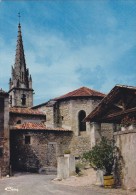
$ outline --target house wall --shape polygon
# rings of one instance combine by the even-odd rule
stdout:
[[[6,94],[0,94],[0,176],[4,176],[8,174],[9,174],[9,158],[10,160],[9,155],[10,157],[9,148],[9,110],[8,95]]]
[[[130,130],[122,131],[114,133],[114,137],[116,141],[116,143],[119,148],[121,152],[121,154],[123,158],[124,164],[123,162],[122,177],[123,177],[122,179],[123,187],[126,189],[136,189],[136,128],[132,129],[134,130]]]
[[[11,133],[11,151],[12,149],[11,158],[11,162],[13,170],[28,171],[37,171],[42,167],[49,167],[47,166],[56,167],[57,165],[57,157],[64,154],[64,151],[69,149],[70,142],[72,137],[72,132],[47,131],[37,130],[39,131],[16,130],[12,130]],[[25,141],[25,136],[30,136],[30,144],[26,144]]]

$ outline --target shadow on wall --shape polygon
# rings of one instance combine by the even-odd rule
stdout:
[[[11,166],[13,171],[21,171],[26,172],[24,171],[31,172],[38,172],[39,168],[42,166],[38,157],[35,151],[31,146],[32,145],[27,144],[23,144],[23,140],[19,134],[18,138],[17,140],[17,135],[14,134],[14,132],[11,132],[10,153],[11,154],[10,161]]]

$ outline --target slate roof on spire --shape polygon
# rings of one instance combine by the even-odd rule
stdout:
[[[25,68],[26,70],[26,65],[24,51],[22,38],[21,27],[20,23],[19,22],[18,28],[18,32],[17,43],[16,50],[15,63],[15,67],[19,65],[20,65],[21,68],[22,64]]]

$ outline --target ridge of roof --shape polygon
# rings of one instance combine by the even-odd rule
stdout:
[[[58,97],[53,99],[53,100],[57,100],[73,97],[103,97],[101,98],[105,97],[105,94],[102,93],[95,90],[90,89],[90,88],[85,87],[81,87],[75,90],[70,92]]]

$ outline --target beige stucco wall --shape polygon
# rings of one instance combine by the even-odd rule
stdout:
[[[122,178],[123,187],[127,189],[136,189],[136,127],[134,130],[130,130],[122,131],[114,133],[114,135],[116,142],[117,146],[120,148],[122,156],[123,156],[124,163],[122,172],[123,174],[123,180]]]

